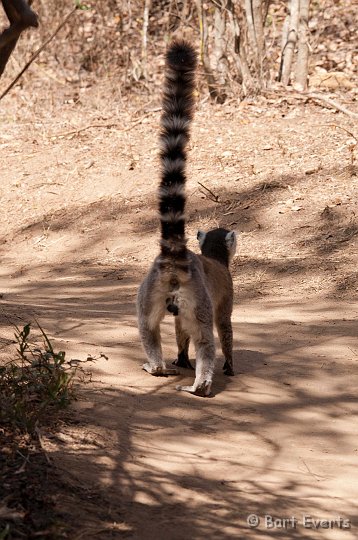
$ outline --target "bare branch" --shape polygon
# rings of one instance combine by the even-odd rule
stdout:
[[[28,68],[45,48],[65,25],[78,8],[80,9],[79,5],[76,5],[60,24],[54,32],[39,48],[32,56],[28,62],[26,63],[24,67],[10,84],[0,96],[1,101],[15,85]]]
[[[7,63],[13,51],[22,32],[29,27],[38,27],[38,18],[36,14],[30,7],[32,0],[28,3],[24,0],[1,0],[6,15],[10,23],[10,27],[4,30],[0,35],[0,78],[4,71]]]
[[[330,107],[335,109],[353,118],[357,118],[358,120],[358,113],[351,111],[336,101],[324,95],[315,93],[308,92],[308,93],[302,95],[311,99],[320,101],[326,104]]]
[[[1,0],[5,12],[8,19],[11,24],[20,22],[26,27],[38,27],[38,18],[35,12],[31,8],[32,0],[28,2],[25,0]]]

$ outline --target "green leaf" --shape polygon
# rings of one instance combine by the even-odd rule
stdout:
[[[88,7],[87,5],[82,3],[81,0],[76,0],[75,5],[77,9],[81,10],[86,11],[91,9],[89,5]]]

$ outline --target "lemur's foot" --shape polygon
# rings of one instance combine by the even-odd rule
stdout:
[[[172,364],[179,367],[186,368],[193,370],[195,370],[194,369],[187,355],[182,353],[179,353],[178,357],[174,362],[173,360]]]
[[[228,376],[234,376],[235,374],[233,368],[232,363],[225,361],[223,368],[224,374]]]
[[[176,368],[168,367],[165,365],[161,366],[151,365],[150,363],[146,363],[144,364],[143,365],[143,369],[149,373],[154,376],[163,376],[178,375],[180,371]]]
[[[212,382],[210,381],[203,381],[203,382],[199,384],[195,384],[191,386],[181,386],[179,385],[175,388],[179,391],[183,391],[187,392],[203,397],[207,397],[210,395]]]

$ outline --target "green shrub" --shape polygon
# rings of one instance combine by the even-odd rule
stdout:
[[[8,424],[31,433],[44,416],[50,415],[57,410],[66,406],[71,398],[73,377],[76,371],[65,359],[65,351],[56,352],[42,327],[37,323],[44,342],[39,346],[30,341],[31,323],[24,325],[21,331],[15,324],[15,337],[17,344],[17,358],[8,362],[0,367],[0,424]]]

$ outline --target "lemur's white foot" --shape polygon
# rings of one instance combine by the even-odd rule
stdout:
[[[183,391],[191,393],[200,396],[204,397],[208,397],[210,395],[212,382],[210,381],[204,381],[200,384],[189,386],[181,386],[179,385],[175,387],[179,391]]]
[[[179,374],[179,370],[177,368],[164,366],[154,366],[149,363],[145,363],[144,365],[143,363],[143,369],[149,373],[154,376],[162,376],[177,375]]]

